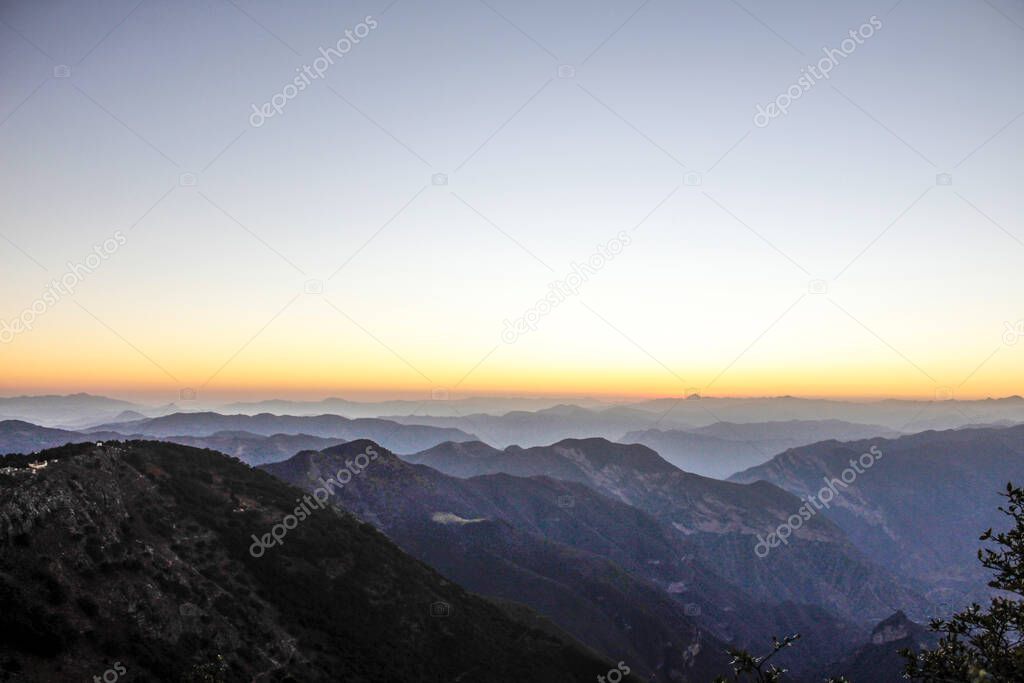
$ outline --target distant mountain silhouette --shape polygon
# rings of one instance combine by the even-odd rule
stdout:
[[[318,401],[271,400],[230,404],[216,410],[221,413],[254,415],[262,413],[302,416],[337,414],[350,418],[383,417],[403,422],[462,428],[497,446],[518,445],[543,445],[563,438],[593,436],[618,439],[630,431],[689,429],[724,421],[735,423],[835,420],[881,426],[905,432],[955,428],[967,425],[1024,424],[1024,398],[1019,396],[969,401],[922,401],[908,400],[852,401],[790,397],[736,398],[703,397],[694,395],[612,404],[593,399],[570,399],[514,397],[474,397],[446,400],[355,401],[343,398],[329,398]],[[173,404],[154,407],[85,393],[69,395],[43,395],[0,398],[0,419],[18,419],[46,426],[76,429],[120,420],[117,415],[130,410],[152,418],[181,411]],[[597,431],[552,432],[554,417],[590,423]],[[517,439],[509,430],[518,424],[518,428],[533,427],[536,435],[527,430]],[[466,428],[460,419],[474,419],[480,428]],[[492,424],[486,418],[510,415],[510,419]]]
[[[475,437],[460,430],[414,425],[402,425],[387,420],[363,418],[350,419],[336,415],[302,416],[281,416],[269,414],[247,415],[225,415],[214,412],[180,413],[149,419],[102,425],[86,431],[118,432],[125,435],[164,438],[175,436],[209,437],[219,432],[232,431],[267,436],[279,434],[305,435],[346,440],[365,438],[373,439],[400,453],[411,453],[447,441],[472,441]]]
[[[350,418],[367,417],[376,417],[414,413],[419,415],[443,417],[477,413],[498,415],[513,411],[533,411],[545,409],[563,403],[566,399],[517,397],[471,397],[455,399],[429,400],[356,401],[335,397],[317,401],[304,401],[273,399],[261,401],[232,403],[221,407],[223,412],[248,414],[271,413],[286,415],[314,416],[328,413],[339,414]],[[586,407],[602,407],[602,402],[591,399],[572,399],[575,404]]]
[[[114,422],[127,422],[147,419],[148,416],[133,410],[125,410],[109,421]]]
[[[0,398],[0,420],[15,419],[53,427],[64,427],[75,428],[98,422],[111,420],[124,411],[136,410],[140,407],[130,402],[82,393],[70,395],[49,395]]]
[[[893,399],[874,401],[851,401],[828,399],[808,399],[789,396],[753,398],[663,398],[629,404],[631,408],[644,411],[660,422],[649,427],[674,428],[673,421],[677,420],[701,426],[719,422],[747,423],[798,420],[835,420],[883,426],[903,432],[920,431],[924,429],[949,429],[973,423],[997,422],[1003,420],[1019,423],[1024,422],[1024,398],[1017,395],[998,399],[929,401]]]
[[[748,423],[736,423],[720,422],[698,428],[664,431],[656,429],[628,433],[618,441],[625,443],[638,443],[648,446],[681,469],[701,475],[724,479],[737,472],[765,462],[778,453],[791,448],[831,439],[844,441],[875,436],[890,437],[899,435],[887,427],[857,424],[835,420],[792,420],[787,421]]]
[[[566,438],[580,438],[601,437],[614,441],[629,431],[648,427],[654,421],[650,414],[634,410],[624,406],[593,410],[571,405],[560,405],[534,412],[514,411],[500,415],[478,414],[464,414],[448,417],[434,417],[418,415],[398,415],[387,418],[405,424],[417,424],[461,429],[475,434],[486,443],[502,448],[513,445],[525,447],[544,445]]]
[[[202,448],[209,448],[238,458],[251,465],[279,461],[289,457],[298,451],[324,448],[344,442],[344,439],[316,437],[302,434],[278,434],[267,436],[238,431],[223,431],[204,437],[175,435],[164,437],[159,440]],[[124,439],[126,435],[115,432],[85,432],[46,428],[20,421],[1,421],[0,426],[0,455],[11,453],[30,453],[71,443],[81,443]]]
[[[30,453],[71,443],[93,442],[111,439],[122,438],[119,434],[111,432],[97,432],[89,434],[73,431],[43,427],[19,420],[0,421],[0,455],[16,453]]]

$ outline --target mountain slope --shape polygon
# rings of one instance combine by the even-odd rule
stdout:
[[[301,453],[287,461],[260,468],[312,492],[326,479],[365,452],[375,454],[372,463],[335,492],[334,502],[380,527],[404,549],[466,587],[489,596],[521,601],[542,613],[578,639],[616,661],[623,660],[644,677],[654,673],[660,681],[681,680],[674,671],[690,680],[706,680],[728,669],[724,643],[698,628],[687,612],[687,596],[670,594],[667,580],[660,585],[635,574],[636,564],[651,560],[664,564],[662,568],[680,585],[692,582],[693,570],[684,565],[655,522],[638,511],[606,499],[585,488],[547,479],[526,480],[504,475],[465,480],[449,477],[429,468],[407,464],[370,441],[357,441],[315,453]],[[630,573],[609,558],[632,565]]]
[[[976,561],[979,533],[1001,521],[997,509],[1006,483],[1024,481],[1024,426],[1005,428],[989,428],[926,432],[893,440],[875,439],[849,443],[825,442],[788,451],[761,466],[734,475],[733,482],[768,481],[801,496],[818,493],[827,478],[835,478],[850,467],[850,460],[874,447],[882,454],[876,463],[836,496],[829,509],[821,512],[845,530],[852,540],[876,561],[917,580],[960,608],[967,597],[981,597],[972,589],[986,584],[986,576]]]
[[[0,609],[5,617],[0,628],[0,664],[10,680],[86,680],[119,663],[137,680],[178,681],[224,663],[226,680],[378,681],[525,680],[591,682],[614,666],[563,639],[513,620],[506,611],[461,589],[408,556],[371,527],[329,508],[314,510],[288,532],[285,541],[254,557],[252,540],[295,513],[302,492],[220,454],[166,443],[129,442],[71,446],[46,452],[47,466],[36,471],[21,465],[27,458],[8,458],[0,470]]]
[[[785,546],[778,547],[762,558],[754,553],[760,537],[766,537],[798,512],[805,502],[778,487],[763,482],[745,486],[682,472],[645,446],[614,444],[603,439],[568,439],[550,446],[500,451],[501,456],[463,458],[452,471],[490,473],[504,469],[517,476],[551,476],[552,466],[570,471],[570,478],[649,514],[674,531],[686,548],[730,584],[742,586],[754,599],[772,604],[791,602],[823,606],[852,621],[875,623],[896,606],[916,615],[928,613],[929,605],[911,588],[873,562],[852,545],[841,529],[822,515],[813,516],[795,530]],[[415,461],[446,468],[457,460],[451,449],[440,448],[445,458],[433,458],[433,449],[412,456]]]
[[[704,563],[715,559],[694,548],[682,535],[641,510],[601,494],[590,486],[543,477],[522,478],[499,474],[457,480],[427,467],[405,464],[379,448],[379,458],[337,492],[338,503],[385,530],[401,546],[465,586],[494,597],[512,591],[581,640],[617,659],[625,656],[632,666],[670,675],[672,662],[679,663],[680,636],[694,624],[700,629],[684,643],[683,673],[694,672],[694,646],[720,653],[712,647],[717,640],[757,649],[776,634],[798,631],[804,635],[802,652],[783,653],[779,659],[803,675],[843,655],[864,636],[860,630],[821,607],[783,600],[759,601]],[[371,443],[351,443],[319,453],[299,453],[291,460],[262,467],[286,480],[314,489],[344,462],[351,462]],[[642,470],[667,468],[646,449],[638,449],[632,464]],[[610,582],[607,561],[629,575]],[[487,457],[481,447],[469,445],[469,457]],[[647,629],[639,630],[638,614],[646,614]],[[674,660],[664,649],[671,641],[677,654]],[[461,445],[450,446],[441,452],[461,451]],[[678,604],[673,608],[666,603],[666,597]]]

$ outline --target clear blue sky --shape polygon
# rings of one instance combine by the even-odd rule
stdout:
[[[0,10],[0,320],[16,320],[65,270],[119,230],[127,241],[0,350],[0,393],[85,390],[175,398],[181,387],[199,387],[207,395],[421,394],[441,385],[460,393],[673,394],[697,388],[712,394],[931,395],[949,390],[966,397],[1020,392],[1023,345],[1004,344],[1005,325],[1024,319],[1022,196],[1024,5],[1019,1],[753,2],[479,2],[172,2],[127,0],[111,2],[3,2]],[[511,344],[501,339],[505,323],[527,315],[550,289],[622,230],[631,243]],[[370,15],[376,27],[258,128],[249,116]],[[874,16],[879,26],[767,126],[756,126],[753,116]]]

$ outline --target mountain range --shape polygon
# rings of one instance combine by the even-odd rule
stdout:
[[[269,414],[245,415],[224,415],[213,412],[177,413],[161,417],[101,425],[85,431],[89,433],[113,432],[131,436],[162,438],[182,436],[208,437],[225,432],[241,432],[261,436],[284,434],[299,435],[345,440],[360,438],[370,438],[400,453],[411,453],[445,441],[472,441],[475,437],[458,429],[399,424],[388,420],[367,418],[350,419],[336,415],[300,416],[281,416]]]
[[[21,420],[47,426],[61,426],[72,428],[90,426],[100,421],[110,421],[126,411],[136,411],[141,407],[127,401],[81,393],[80,394],[35,396],[0,397],[0,420]]]
[[[825,606],[841,618],[874,623],[892,613],[892,605],[904,605],[909,613],[923,616],[931,610],[928,602],[911,587],[862,554],[839,527],[823,517],[812,517],[789,538],[786,547],[760,558],[755,551],[759,540],[783,523],[804,504],[799,498],[767,482],[740,485],[683,472],[645,446],[613,443],[603,439],[567,440],[543,448],[492,450],[490,457],[479,448],[461,459],[458,450],[448,443],[407,457],[412,461],[458,477],[503,473],[519,477],[548,476],[584,484],[595,491],[643,511],[671,530],[687,552],[701,558],[721,579],[744,588],[754,599],[773,604],[788,602]]]
[[[1006,482],[1024,482],[1024,426],[1004,428],[977,428],[925,432],[893,439],[873,439],[844,443],[829,441],[790,450],[776,456],[770,462],[734,475],[730,481],[747,483],[764,480],[802,497],[818,493],[826,480],[842,477],[844,470],[851,470],[851,461],[874,448],[881,456],[850,485],[837,487],[842,491],[822,514],[844,530],[854,544],[881,565],[916,582],[940,604],[959,607],[967,599],[983,597],[985,574],[976,561],[979,532],[1002,523],[997,510]]]
[[[256,556],[253,541],[294,513],[301,491],[224,455],[168,443],[127,442],[102,445],[82,444],[43,452],[45,467],[33,468],[9,457],[0,470],[0,674],[6,680],[85,680],[123,669],[135,680],[358,681],[592,681],[616,667],[521,607],[488,601],[468,592],[402,552],[374,528],[330,507],[312,512],[288,532],[287,541]]]
[[[434,419],[441,420],[434,426],[457,426],[496,446],[519,445],[541,445],[565,438],[600,436],[616,441],[629,431],[693,429],[721,422],[741,423],[833,420],[880,426],[903,433],[977,425],[1008,426],[1024,422],[1024,398],[1016,396],[978,400],[902,400],[860,401],[798,398],[789,396],[745,398],[686,396],[634,401],[513,397],[484,397],[450,398],[444,392],[423,400],[357,401],[333,397],[317,401],[272,400],[221,405],[191,400],[176,404],[149,405],[88,394],[0,397],[0,419],[18,419],[50,427],[80,429],[107,423],[186,412],[216,411],[221,413],[254,415],[262,413],[301,416],[335,414],[351,418],[386,417],[402,422],[428,424]],[[551,418],[558,416],[590,425],[592,432],[551,432]],[[471,419],[478,425],[474,428],[450,422]],[[494,424],[484,418],[512,416]],[[525,432],[518,435],[508,432],[515,427]],[[840,433],[822,438],[842,438]]]
[[[663,424],[671,425],[673,420],[688,422],[695,426],[702,426],[718,422],[769,422],[799,420],[836,420],[865,424],[879,425],[902,432],[922,431],[929,429],[948,429],[973,424],[1024,423],[1024,398],[1018,395],[977,400],[938,399],[932,400],[890,399],[871,401],[802,398],[790,396],[747,398],[703,397],[692,395],[688,397],[656,399],[629,404],[631,408],[652,414]]]
[[[321,449],[344,442],[343,439],[320,437],[301,434],[277,434],[265,436],[244,432],[223,431],[204,437],[175,435],[164,437],[160,440],[203,448],[209,448],[232,456],[252,465],[282,460],[299,451],[311,449]],[[11,453],[30,453],[71,443],[89,442],[125,439],[126,435],[115,432],[82,432],[42,427],[18,420],[0,421],[0,455]]]
[[[843,673],[853,680],[899,681],[902,647],[916,649],[934,642],[920,623],[990,597],[976,557],[979,532],[1002,524],[999,492],[1024,475],[1024,426],[1010,425],[1015,399],[992,401],[987,415],[961,415],[958,428],[907,434],[880,421],[860,423],[831,418],[669,425],[652,414],[664,404],[585,408],[569,404],[483,417],[512,436],[522,427],[524,439],[605,425],[605,437],[561,438],[546,444],[497,446],[441,417],[433,424],[331,415],[179,413],[151,417],[120,405],[110,421],[76,430],[40,426],[23,420],[0,420],[0,453],[21,453],[0,458],[0,610],[16,615],[0,638],[0,680],[33,680],[96,675],[119,661],[142,679],[203,680],[217,669],[225,680],[450,679],[521,647],[541,653],[541,680],[591,680],[622,664],[639,679],[663,682],[706,681],[729,670],[728,646],[763,651],[775,635],[800,632],[800,642],[775,658],[800,683]],[[424,616],[405,593],[378,615],[358,616],[350,627],[328,624],[396,593],[407,575],[417,595],[435,595]],[[283,517],[326,487],[333,492],[296,527],[258,552]],[[447,636],[466,639],[473,654],[417,665],[414,654],[438,648]],[[361,628],[360,638],[380,634],[387,644],[327,653],[326,644]],[[458,633],[444,629],[457,610],[490,616]],[[307,587],[344,598],[345,606],[323,609]],[[371,566],[402,567],[380,583],[357,559]],[[349,470],[343,485],[325,485],[373,451],[374,459]],[[798,399],[770,399],[772,409],[807,406]],[[196,656],[173,662],[169,654],[187,646]],[[618,433],[622,426],[643,417],[646,429]],[[719,407],[747,411],[739,400],[723,400]],[[323,583],[334,579],[352,580],[346,588]],[[52,397],[105,405],[87,397]]]
[[[425,466],[406,463],[369,441],[358,441],[316,452],[299,453],[288,461],[262,466],[265,471],[312,492],[361,453],[373,452],[375,461],[342,487],[331,487],[335,504],[382,529],[405,550],[471,590],[492,597],[522,601],[586,644],[614,659],[623,659],[642,675],[659,681],[706,680],[726,670],[725,642],[756,646],[768,642],[773,634],[797,629],[808,634],[808,651],[791,660],[797,670],[809,672],[843,654],[862,636],[857,626],[814,605],[760,601],[715,573],[703,556],[677,532],[644,511],[611,498],[585,485],[544,477],[523,478],[500,474],[458,480]]]
[[[232,403],[219,407],[222,412],[249,414],[269,413],[308,416],[330,413],[344,415],[351,418],[384,416],[396,414],[415,414],[441,416],[450,416],[464,414],[479,414],[501,415],[513,411],[538,411],[569,402],[565,399],[554,398],[506,397],[488,397],[448,398],[442,393],[435,397],[426,397],[421,400],[356,401],[335,397],[314,401],[282,400],[276,399],[253,402],[240,402]],[[587,408],[599,408],[604,405],[601,401],[590,399],[571,399],[572,404]]]
[[[694,574],[679,559],[658,525],[635,510],[604,498],[580,486],[545,478],[527,479],[498,475],[461,481],[426,467],[407,464],[371,441],[356,441],[322,451],[301,453],[285,462],[261,466],[265,471],[311,492],[364,451],[376,454],[373,463],[334,493],[332,502],[380,528],[402,548],[467,588],[487,596],[526,603],[585,644],[626,662],[642,676],[668,681],[673,670],[685,671],[698,680],[726,671],[725,644],[696,626],[682,594],[678,599],[662,586],[622,567],[645,562],[664,562],[660,569],[679,581]],[[564,505],[566,495],[574,500],[571,508]]]

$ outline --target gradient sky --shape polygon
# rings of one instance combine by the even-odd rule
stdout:
[[[718,395],[981,397],[1024,393],[1024,337],[1003,334],[1023,319],[1024,4],[1016,0],[863,2],[480,1],[290,2],[102,2],[0,2],[0,321],[15,319],[75,262],[120,229],[128,242],[11,342],[0,346],[0,394],[81,391],[174,400],[185,386],[210,397],[426,396],[437,386],[465,394],[672,395],[695,391]],[[516,318],[620,230],[632,235],[629,246],[514,343],[502,343],[503,320]],[[873,15],[883,26],[766,128],[752,123],[757,104],[767,104]],[[249,114],[370,14],[379,26],[260,128],[250,126]],[[575,76],[559,78],[559,65],[573,65]],[[303,291],[319,279],[323,294]]]

